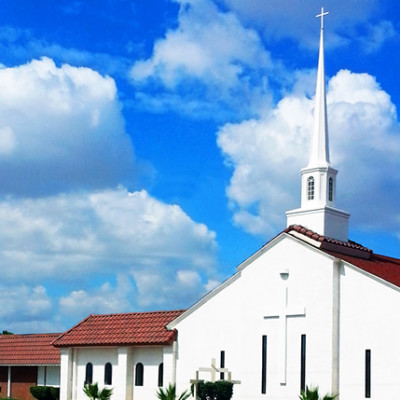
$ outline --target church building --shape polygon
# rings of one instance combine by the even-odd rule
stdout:
[[[191,381],[222,379],[234,381],[234,400],[295,400],[306,386],[318,386],[322,394],[331,393],[339,395],[340,400],[380,399],[393,400],[400,397],[400,260],[376,254],[372,250],[350,240],[348,236],[349,214],[336,208],[337,171],[330,163],[324,65],[323,18],[325,14],[322,9],[320,43],[313,129],[309,163],[301,172],[301,207],[287,212],[287,227],[258,251],[237,267],[235,274],[187,310],[165,312],[92,315],[56,339],[53,344],[61,350],[61,400],[82,400],[86,398],[82,390],[84,383],[98,382],[100,387],[113,387],[115,400],[155,400],[158,388],[176,384],[178,394],[190,388]]]

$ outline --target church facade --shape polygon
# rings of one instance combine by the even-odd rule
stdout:
[[[309,163],[301,172],[301,208],[287,212],[287,228],[238,266],[235,274],[187,310],[90,316],[56,339],[52,344],[61,351],[60,400],[82,400],[86,398],[82,389],[85,383],[98,382],[100,387],[113,388],[115,400],[148,400],[155,397],[158,389],[176,383],[178,393],[188,390],[193,381],[221,379],[234,381],[234,400],[266,399],[283,400],[296,399],[306,386],[318,386],[321,393],[338,393],[340,400],[376,399],[390,400],[399,398],[400,388],[400,260],[376,254],[371,250],[348,239],[349,214],[336,208],[336,183],[337,171],[330,163],[324,72],[323,19],[325,14],[322,9],[320,46],[314,116],[315,121]]]

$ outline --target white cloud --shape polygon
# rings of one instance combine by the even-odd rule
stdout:
[[[124,123],[114,81],[88,68],[77,68],[66,65],[58,68],[48,57],[17,67],[0,69],[0,112],[2,116],[0,124],[0,168],[1,192],[25,195],[55,193],[73,188],[99,188],[117,184],[132,173],[133,161],[133,152],[130,140],[124,129]]]
[[[215,103],[214,108],[220,101],[227,107],[233,107],[232,103],[238,105],[239,97],[241,107],[236,107],[237,111],[244,108],[248,113],[250,109],[249,101],[253,107],[264,101],[260,97],[262,90],[253,88],[252,81],[256,76],[259,83],[261,71],[274,68],[268,52],[263,49],[262,43],[256,31],[244,28],[233,13],[223,12],[210,0],[196,1],[181,0],[177,29],[167,31],[165,37],[155,42],[152,56],[146,60],[137,61],[131,71],[132,82],[138,86],[153,83],[163,86],[166,93],[179,92],[181,99],[164,95],[163,107],[170,106],[171,101],[178,103],[173,106],[186,110],[187,113],[202,112],[204,107],[207,109],[207,101]],[[144,101],[148,98],[143,92],[138,94],[138,99]],[[161,101],[158,95],[158,104]],[[188,108],[183,107],[189,103]]]
[[[81,319],[93,313],[101,314],[132,311],[132,305],[129,300],[134,292],[134,288],[128,275],[118,275],[115,288],[108,282],[103,283],[100,287],[89,291],[83,289],[75,290],[70,293],[66,296],[61,297],[59,301],[59,310],[62,315],[69,316],[77,319]]]
[[[368,33],[366,37],[361,37],[361,48],[367,53],[372,53],[378,51],[382,46],[385,42],[393,38],[398,35],[398,34],[392,22],[391,21],[383,20],[376,24],[368,27]]]
[[[176,205],[165,204],[153,198],[145,191],[129,193],[123,188],[83,194],[63,194],[51,197],[36,199],[11,199],[0,202],[0,264],[14,266],[5,270],[3,280],[14,279],[20,276],[21,271],[31,275],[30,280],[39,281],[45,278],[78,281],[84,276],[98,270],[101,274],[112,271],[125,271],[131,268],[162,268],[173,265],[177,268],[186,265],[208,271],[214,264],[214,256],[216,249],[215,234],[202,224],[196,223]]]
[[[24,294],[9,295],[19,306],[1,307],[0,324],[13,314],[16,321],[24,314],[38,316],[44,321],[53,321],[55,327],[72,320],[74,322],[90,313],[131,311],[146,308],[167,308],[188,306],[200,295],[204,294],[209,280],[215,280],[216,235],[204,225],[193,221],[179,206],[166,204],[153,198],[145,191],[130,193],[124,188],[86,193],[64,194],[38,199],[10,199],[0,201],[0,263],[2,267],[2,281],[7,286],[0,304],[9,304],[8,293],[19,290],[19,285],[25,285]],[[56,289],[55,302],[60,295],[58,318],[55,309],[52,313],[44,288]],[[37,288],[28,291],[27,284]]]
[[[399,215],[400,177],[395,173],[400,167],[399,155],[400,147],[400,128],[393,105],[388,94],[381,89],[374,78],[367,74],[357,74],[342,70],[330,80],[328,91],[328,108],[331,151],[331,160],[339,170],[338,183],[338,206],[352,214],[350,226],[400,229],[392,217]],[[227,193],[234,215],[235,222],[246,230],[255,234],[271,235],[286,226],[284,211],[300,207],[300,179],[299,170],[307,164],[312,127],[312,114],[313,102],[299,91],[298,85],[296,91],[282,99],[275,108],[258,120],[250,120],[237,124],[227,124],[218,131],[218,143],[227,161],[234,169]]]
[[[20,322],[27,322],[42,321],[46,319],[51,312],[52,306],[50,299],[47,294],[45,288],[41,285],[31,287],[26,283],[15,285],[16,286],[0,285],[0,320],[4,329],[17,321]]]

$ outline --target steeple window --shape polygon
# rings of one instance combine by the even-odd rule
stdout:
[[[314,195],[315,187],[314,179],[311,175],[307,180],[307,198],[308,200],[312,200],[314,199]]]
[[[328,189],[328,197],[329,201],[333,202],[333,178],[331,177],[329,178]]]

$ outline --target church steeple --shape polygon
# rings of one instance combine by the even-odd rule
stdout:
[[[320,44],[319,49],[319,56],[317,77],[314,114],[314,125],[312,141],[312,146],[310,154],[309,166],[326,166],[330,164],[329,157],[328,125],[327,122],[326,96],[325,89],[325,77],[324,54],[323,22],[324,15],[330,14],[328,12],[324,12],[322,7],[321,14],[316,16],[321,18]]]
[[[286,212],[288,226],[295,224],[301,225],[316,232],[321,235],[344,241],[348,241],[348,224],[349,214],[335,208],[336,188],[336,176],[338,171],[330,165],[329,149],[328,126],[325,86],[324,47],[323,32],[323,17],[328,14],[322,7],[321,14],[316,16],[321,18],[321,27],[318,68],[314,112],[314,125],[309,162],[306,168],[301,169],[301,208]]]

